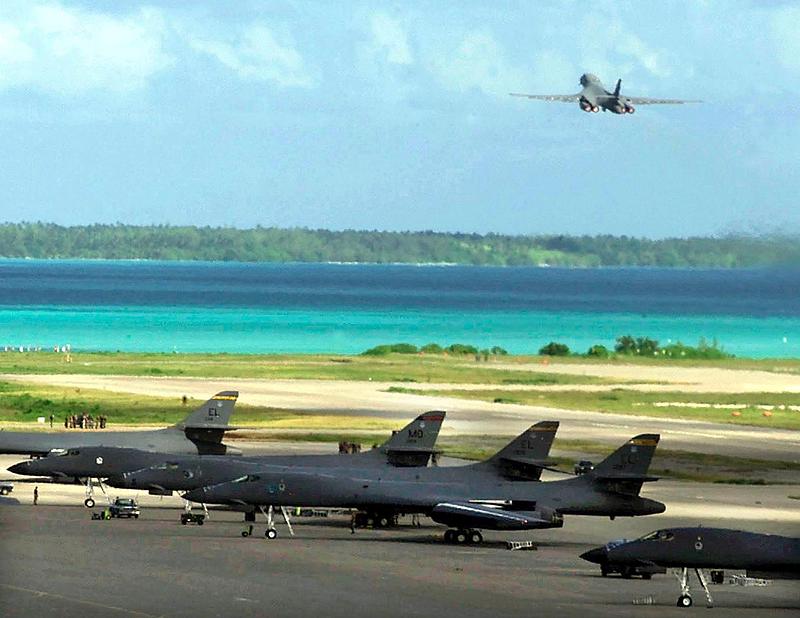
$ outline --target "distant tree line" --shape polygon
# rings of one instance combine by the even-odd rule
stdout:
[[[397,343],[393,344],[385,344],[379,345],[362,352],[362,355],[373,356],[384,356],[390,354],[433,354],[458,356],[475,355],[477,359],[483,358],[487,361],[489,357],[505,356],[509,354],[507,351],[499,346],[479,350],[476,346],[467,344],[455,343],[448,346],[444,347],[436,343],[431,343],[418,347],[415,345],[407,343]]]
[[[611,235],[583,236],[546,235],[526,236],[424,232],[336,231],[296,228],[287,229],[258,227],[247,229],[182,226],[89,225],[68,227],[39,222],[0,224],[0,257],[45,258],[196,260],[262,262],[444,263],[506,266],[527,265],[582,266],[737,267],[789,264],[800,264],[800,242],[793,236],[738,236],[679,238],[657,240]]]
[[[727,353],[715,338],[709,344],[704,337],[700,338],[697,346],[688,346],[679,341],[662,347],[657,340],[646,337],[634,337],[630,335],[617,337],[613,352],[608,350],[605,346],[598,344],[591,346],[583,356],[598,358],[608,358],[614,355],[621,356],[636,356],[696,359],[715,359],[732,358],[733,354]],[[566,344],[552,341],[539,349],[539,354],[545,356],[563,356],[580,355],[572,352]]]

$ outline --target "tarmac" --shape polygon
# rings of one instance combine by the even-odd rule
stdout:
[[[423,518],[423,526],[350,532],[347,515],[293,519],[296,536],[292,538],[280,523],[278,540],[264,539],[264,519],[260,515],[253,537],[242,538],[242,514],[213,510],[205,526],[180,525],[181,500],[111,489],[112,495],[137,495],[143,512],[138,520],[91,521],[91,511],[82,506],[83,487],[39,483],[39,506],[32,506],[33,483],[17,482],[11,496],[0,499],[0,615],[5,617],[94,616],[186,617],[239,616],[468,616],[684,616],[705,609],[705,597],[698,585],[693,585],[695,608],[677,609],[678,584],[672,574],[657,575],[650,581],[600,576],[598,567],[578,558],[582,552],[615,538],[633,538],[664,526],[704,524],[797,536],[800,529],[800,502],[790,497],[800,495],[800,486],[749,487],[664,481],[648,485],[646,495],[666,501],[668,508],[664,515],[630,519],[568,517],[563,529],[526,532],[487,532],[482,546],[454,547],[441,542],[442,528]],[[712,586],[718,616],[795,616],[800,610],[800,588],[795,581],[776,581],[767,587]],[[506,540],[533,540],[536,551],[508,551]]]

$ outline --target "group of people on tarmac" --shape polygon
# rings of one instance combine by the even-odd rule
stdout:
[[[65,417],[64,426],[67,429],[105,429],[107,425],[107,417],[103,415],[99,415],[96,419],[93,415],[85,413],[78,415],[72,415]]]

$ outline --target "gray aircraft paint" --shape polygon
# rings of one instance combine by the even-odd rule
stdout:
[[[577,102],[582,110],[587,112],[608,111],[617,114],[633,113],[637,105],[698,103],[702,101],[696,100],[690,100],[636,97],[629,97],[621,94],[621,78],[617,83],[614,92],[607,91],[598,77],[590,73],[585,73],[580,78],[581,91],[576,94],[566,95],[542,95],[518,93],[510,93],[511,96],[522,97],[531,99],[555,102]]]
[[[190,491],[184,497],[194,502],[250,505],[339,507],[429,514],[435,521],[460,528],[529,529],[563,526],[563,515],[579,514],[584,515],[631,516],[659,513],[665,510],[664,504],[638,496],[642,483],[654,479],[645,475],[659,439],[658,435],[646,434],[633,438],[598,465],[594,471],[579,477],[544,483],[533,480],[517,480],[498,473],[497,463],[506,449],[489,461],[461,467],[412,469],[383,468],[355,475],[342,471],[267,467],[234,481]]]
[[[580,557],[585,560],[599,564],[605,569],[607,564],[619,568],[620,572],[635,567],[658,567],[679,569],[678,582],[681,590],[676,605],[685,608],[693,604],[688,574],[693,570],[706,595],[708,607],[713,607],[714,603],[703,569],[728,569],[745,570],[750,577],[778,579],[800,579],[800,539],[721,528],[687,527],[658,530],[633,541],[612,542],[584,553]]]
[[[791,574],[800,579],[800,539],[788,537],[721,528],[687,527],[664,529],[648,534],[638,539],[615,545],[599,547],[582,554],[581,558],[591,562],[625,565],[653,565],[674,568],[740,569],[765,573]]]
[[[287,466],[355,467],[389,465],[426,465],[432,453],[445,415],[443,411],[430,411],[419,416],[379,447],[364,453],[349,455],[301,455],[246,457],[239,456],[191,455],[178,456],[135,449],[100,447],[81,447],[53,453],[43,458],[18,463],[8,469],[14,473],[37,476],[107,478],[107,484],[115,487],[167,491],[192,489],[208,483],[217,483],[232,479],[253,469],[268,464]]]
[[[238,397],[238,392],[226,391],[217,394],[191,413],[180,423],[160,430],[119,432],[108,430],[89,431],[73,430],[54,432],[18,432],[0,431],[0,453],[11,454],[44,455],[56,449],[72,449],[91,446],[100,447],[134,448],[154,452],[182,454],[234,454],[238,452],[221,442],[224,433],[235,428],[227,425]]]

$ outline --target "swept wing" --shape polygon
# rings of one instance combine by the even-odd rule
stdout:
[[[561,102],[566,102],[570,103],[578,101],[580,97],[580,94],[563,95],[541,95],[518,93],[508,93],[512,96],[520,97],[539,100]]]
[[[622,96],[623,100],[632,104],[639,105],[662,104],[674,104],[697,103],[703,102],[700,100],[689,100],[667,99],[640,97],[634,97]],[[611,95],[606,96],[597,96],[598,101],[607,101],[614,100],[618,97]]]

